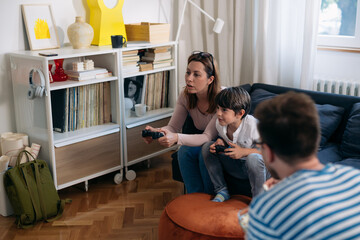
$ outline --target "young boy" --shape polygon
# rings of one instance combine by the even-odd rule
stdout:
[[[264,183],[270,176],[266,168],[261,154],[255,143],[259,138],[259,134],[257,130],[257,121],[253,116],[248,115],[251,105],[250,97],[247,91],[240,87],[231,87],[223,90],[216,96],[215,101],[217,105],[217,113],[216,128],[220,137],[214,142],[205,143],[202,149],[205,163],[214,186],[216,197],[211,201],[218,202],[222,202],[229,199],[230,197],[224,177],[223,171],[236,178],[241,179],[249,179],[253,198],[262,191],[262,187]],[[217,153],[216,149],[219,145],[227,147],[223,151]]]

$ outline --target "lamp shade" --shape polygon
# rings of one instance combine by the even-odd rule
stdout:
[[[218,34],[221,32],[224,24],[224,21],[222,19],[218,18],[217,18],[213,28],[213,31]]]

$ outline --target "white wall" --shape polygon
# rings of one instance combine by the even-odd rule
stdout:
[[[331,51],[318,50],[314,70],[314,75],[316,75],[327,78],[343,80],[356,80],[360,82],[360,53],[347,52]]]
[[[16,126],[13,105],[13,95],[11,78],[8,53],[20,50],[30,49],[29,48],[21,13],[21,4],[44,3],[52,5],[53,13],[58,30],[59,38],[61,44],[68,43],[68,39],[66,35],[67,27],[74,22],[76,16],[83,16],[89,19],[87,15],[88,9],[86,0],[38,0],[34,1],[18,0],[2,0],[0,4],[0,30],[1,34],[0,43],[0,133],[11,131],[16,132]],[[123,8],[123,17],[125,23],[132,23],[144,21],[151,22],[165,22],[170,23],[171,21],[172,4],[173,0],[125,0]],[[111,4],[115,0],[104,0]]]

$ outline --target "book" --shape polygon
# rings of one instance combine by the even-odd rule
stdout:
[[[122,54],[123,56],[136,55],[138,54],[138,50],[130,50],[128,51],[123,51]]]
[[[149,52],[157,53],[168,52],[172,49],[171,48],[170,46],[162,46],[164,47],[149,48],[148,51]]]
[[[154,69],[166,67],[172,66],[172,59],[168,60],[155,62],[153,63],[153,67]]]
[[[97,67],[91,70],[78,71],[70,70],[64,70],[64,73],[68,75],[69,76],[76,76],[80,77],[87,76],[94,76],[99,73],[105,73],[109,71],[105,68],[99,68]]]
[[[122,62],[134,61],[138,61],[139,60],[139,56],[137,55],[133,55],[135,56],[124,56],[122,60]]]
[[[111,93],[110,82],[104,82],[103,91],[104,100],[103,101],[103,110],[104,114],[103,119],[104,119],[104,123],[108,123],[111,122]]]
[[[163,72],[157,72],[159,73],[155,73],[154,91],[153,109],[159,109],[161,105],[161,92],[162,84]]]
[[[65,123],[64,132],[67,132],[68,130],[68,124],[69,108],[69,88],[67,88],[66,91],[66,95],[65,110]]]
[[[151,63],[143,62],[139,62],[140,71],[148,71],[153,69],[153,64]]]
[[[157,54],[157,53],[153,55],[147,56],[147,52],[146,51],[145,56],[141,57],[141,61],[150,62],[152,62],[162,60],[167,60],[172,58],[170,52],[161,53]]]
[[[149,110],[154,110],[154,92],[155,78],[155,74],[150,74],[148,75],[148,79],[147,92],[148,90],[147,97],[147,101],[146,105],[147,105]]]
[[[145,52],[145,55],[144,56],[153,58],[164,59],[170,59],[171,57],[171,53],[169,52],[153,53],[155,52]]]
[[[65,132],[65,126],[66,106],[66,97],[67,97],[66,93],[66,89],[61,89],[57,90],[51,91],[51,105],[52,109],[53,129],[54,131],[62,133]]]

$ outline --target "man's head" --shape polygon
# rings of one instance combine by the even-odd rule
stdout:
[[[255,117],[259,120],[258,127],[259,133],[263,143],[266,144],[277,157],[290,166],[297,164],[315,155],[317,151],[320,139],[320,129],[318,113],[313,100],[308,96],[302,93],[288,92],[289,93],[282,94],[263,102],[258,105],[255,111]]]
[[[226,108],[234,111],[235,115],[240,113],[242,114],[241,118],[243,118],[247,115],[250,110],[251,106],[251,101],[249,93],[244,89],[241,87],[231,87],[224,89],[216,96],[215,101],[216,105],[222,108]]]

